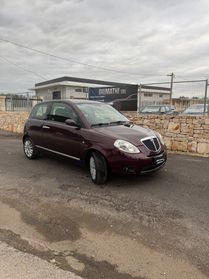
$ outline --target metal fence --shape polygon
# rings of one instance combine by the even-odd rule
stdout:
[[[36,97],[29,93],[25,94],[21,94],[23,93],[19,94],[15,94],[7,95],[5,99],[5,110],[8,111],[30,111],[35,104],[42,102],[42,99],[40,99]]]
[[[160,105],[162,104],[170,98],[170,87],[166,87],[150,85],[144,85],[140,84],[138,88],[137,108],[137,111],[141,111],[143,107],[153,105]]]
[[[192,105],[202,104],[203,108],[203,113],[201,113],[205,115],[209,114],[209,107],[208,80],[191,80],[173,81],[173,77],[170,82],[162,82],[150,83],[142,85],[141,86],[141,91],[143,91],[143,86],[149,86],[154,88],[156,86],[166,86],[161,88],[167,88],[167,98],[163,100],[162,99],[162,104],[167,104],[175,106],[177,111],[181,112],[188,107]],[[139,107],[143,106],[143,102],[139,103]],[[140,96],[139,99],[141,98]]]

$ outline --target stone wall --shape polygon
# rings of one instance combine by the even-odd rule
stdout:
[[[20,134],[22,134],[25,122],[28,117],[28,112],[6,112],[0,111],[0,130],[2,130]]]
[[[187,153],[199,154],[205,156],[209,156],[209,117],[199,116],[145,116],[140,116],[135,113],[124,113],[128,118],[136,124],[153,129],[161,133],[166,143],[168,149],[175,152],[179,152],[179,151]],[[21,134],[23,131],[24,124],[28,116],[27,112],[0,112],[0,130],[3,130]]]
[[[168,150],[175,151],[183,152],[200,154],[204,156],[209,156],[209,116],[172,116],[164,115],[165,116],[146,115],[140,116],[135,113],[124,113],[128,118],[136,124],[153,129],[161,133],[164,138]]]

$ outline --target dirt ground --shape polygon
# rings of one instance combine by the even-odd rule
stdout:
[[[154,279],[166,278],[173,279],[205,279],[209,277],[209,184],[208,179],[209,159],[180,155],[169,155],[168,161],[164,169],[155,174],[141,177],[111,177],[109,183],[103,187],[98,187],[91,182],[87,171],[66,160],[44,156],[37,160],[27,160],[24,156],[20,139],[5,134],[0,136],[0,241],[5,243],[25,253],[35,255],[62,269],[71,271],[84,278],[91,279],[105,278],[110,279],[135,279],[139,278]]]

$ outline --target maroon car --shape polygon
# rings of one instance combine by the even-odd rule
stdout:
[[[33,109],[25,125],[23,138],[24,152],[27,158],[32,159],[37,158],[40,152],[48,152],[67,157],[80,162],[85,163],[88,167],[92,181],[97,184],[102,184],[106,182],[110,172],[116,173],[137,174],[142,174],[152,172],[160,169],[165,163],[167,158],[166,153],[166,148],[160,134],[152,130],[141,127],[133,124],[124,116],[111,106],[103,103],[85,100],[81,100],[65,101],[59,100],[45,102],[36,105]]]

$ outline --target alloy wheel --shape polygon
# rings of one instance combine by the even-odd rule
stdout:
[[[24,151],[26,156],[31,159],[32,158],[34,157],[34,147],[32,142],[29,138],[25,140],[24,143]]]
[[[93,156],[91,156],[89,164],[90,168],[90,173],[93,180],[97,179],[96,178],[97,171],[96,170],[96,165],[95,160]]]

